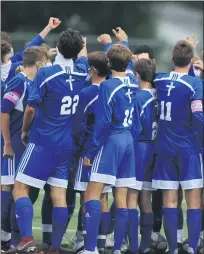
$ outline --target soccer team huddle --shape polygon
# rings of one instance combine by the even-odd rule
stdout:
[[[197,44],[194,37],[178,41],[173,45],[172,54],[169,58],[172,63],[172,71],[165,73],[156,72],[156,63],[151,47],[144,45],[137,46],[133,54],[129,48],[127,33],[119,27],[112,31],[118,42],[113,44],[110,34],[101,34],[96,40],[104,47],[101,51],[87,52],[87,39],[78,31],[69,28],[59,35],[56,48],[50,48],[44,41],[49,32],[58,27],[61,22],[58,18],[50,18],[48,25],[39,34],[26,44],[21,52],[14,53],[11,40],[6,32],[1,32],[1,131],[2,135],[1,144],[1,253],[45,252],[51,254],[59,254],[62,240],[74,211],[76,194],[80,192],[80,207],[78,217],[78,223],[71,252],[89,254],[103,254],[108,246],[112,248],[110,253],[117,254],[124,252],[128,254],[143,253],[203,253],[204,249],[203,174],[203,128],[204,124],[203,109],[203,59],[193,55]],[[45,192],[42,207],[42,244],[38,249],[32,233],[33,206],[38,197],[39,190],[44,188]],[[186,198],[188,238],[184,244],[182,202],[184,192]],[[113,196],[113,203],[109,206],[108,197]],[[165,236],[159,233],[163,225]]]

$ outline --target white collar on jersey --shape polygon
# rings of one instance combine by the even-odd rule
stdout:
[[[65,59],[62,54],[58,51],[58,48],[57,50],[57,54],[55,58],[55,60],[53,64],[54,65],[56,65],[57,64],[61,66],[64,71],[66,71],[66,67],[70,67],[71,71],[73,71],[74,65],[74,63],[72,59]]]
[[[179,78],[185,75],[188,75],[188,73],[181,73],[173,71],[170,72],[170,76],[172,79],[173,75],[177,74],[175,75],[178,75]]]
[[[8,77],[9,73],[12,63],[9,59],[9,62],[6,64],[1,63],[1,80],[6,81],[6,80]]]
[[[101,85],[98,83],[94,83],[90,85],[94,85],[98,87]]]

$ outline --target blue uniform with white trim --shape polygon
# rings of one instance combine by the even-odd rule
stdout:
[[[198,134],[195,128],[198,125],[194,125],[195,120],[199,119],[199,125],[203,125],[202,105],[203,95],[202,87],[203,85],[199,78],[190,76],[187,74],[172,72],[169,74],[158,74],[154,82],[157,90],[159,103],[159,109],[160,115],[158,133],[155,142],[155,152],[158,154],[153,177],[153,187],[163,189],[179,189],[179,182],[183,189],[203,188],[203,173],[202,164],[200,160],[199,152],[197,145]]]
[[[115,77],[105,81],[100,85],[99,96],[96,107],[96,120],[93,140],[92,145],[86,155],[90,160],[94,159],[93,164],[90,181],[99,182],[109,185],[119,187],[135,187],[136,181],[135,172],[134,144],[131,132],[133,114],[135,107],[134,107],[136,100],[136,92],[138,89],[138,84],[134,83],[129,77]]]
[[[25,149],[25,147],[21,140],[21,131],[23,120],[24,111],[26,106],[29,92],[29,88],[32,82],[23,74],[25,73],[20,73],[12,79],[6,86],[6,87],[2,101],[2,105],[1,112],[9,114],[10,118],[10,129],[11,145],[15,155],[13,159],[3,158],[2,161],[2,171],[1,182],[5,185],[9,185],[14,183],[14,178],[18,164]]]
[[[75,117],[78,121],[78,129],[76,125],[74,130],[75,134],[75,138],[77,146],[77,152],[79,159],[79,165],[77,171],[75,182],[75,190],[82,191],[86,191],[87,185],[90,179],[91,169],[84,166],[83,163],[83,158],[86,154],[91,145],[91,142],[93,137],[95,122],[95,118],[97,113],[96,111],[96,105],[98,97],[99,89],[100,84],[92,84],[84,89],[83,88],[79,96],[79,105]],[[106,188],[103,192],[107,192]]]
[[[88,63],[86,57],[81,57],[76,60],[75,65],[72,65],[68,62],[62,66],[56,63],[56,64],[50,67],[45,67],[40,69],[32,85],[30,95],[28,101],[29,106],[36,108],[36,113],[32,127],[29,143],[19,165],[16,180],[38,188],[43,188],[46,182],[51,185],[66,188],[68,183],[68,171],[71,162],[73,142],[72,133],[73,115],[75,114],[77,106],[79,102],[79,93],[84,85],[88,70]]]
[[[142,189],[147,190],[154,190],[152,187],[152,175],[156,157],[153,151],[153,141],[155,140],[157,132],[158,114],[158,104],[157,97],[155,89],[140,89],[137,94],[137,102],[140,114],[140,118],[138,121],[137,117],[133,123],[133,136],[135,139],[135,159],[136,171],[137,189],[140,190]]]

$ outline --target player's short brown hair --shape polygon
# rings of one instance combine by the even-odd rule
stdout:
[[[45,57],[46,60],[47,58],[47,54],[46,52],[42,47],[38,46],[34,46],[29,48],[28,48],[24,51],[23,55],[23,59],[24,67],[31,67],[35,65],[37,61],[43,61]]]
[[[3,40],[7,42],[11,45],[12,45],[12,42],[10,37],[7,32],[3,31],[1,31],[1,40]]]
[[[179,40],[175,45],[173,49],[172,59],[176,67],[184,67],[188,65],[191,61],[194,55],[194,50],[192,45],[184,40]]]
[[[1,61],[4,62],[4,56],[7,54],[11,53],[12,47],[7,41],[3,40],[1,40]]]
[[[98,76],[101,77],[105,77],[107,76],[109,72],[108,61],[106,54],[102,51],[95,51],[88,54],[88,62],[90,67],[94,67],[98,72]]]
[[[149,59],[142,59],[140,60],[135,62],[134,67],[134,72],[139,74],[140,77],[142,81],[151,82],[153,82],[153,80],[155,76],[156,69],[156,65],[155,62]]]
[[[110,69],[111,69],[118,72],[125,72],[126,68],[127,68],[128,64],[130,61],[132,56],[132,52],[125,46],[119,44],[115,44],[111,46],[107,53],[107,56],[109,61],[109,65]]]

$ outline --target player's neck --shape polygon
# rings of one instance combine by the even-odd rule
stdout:
[[[99,84],[103,82],[104,80],[105,82],[105,78],[98,77],[96,76],[92,76],[91,80],[92,84]]]
[[[141,89],[152,89],[152,84],[149,82],[145,81],[141,81],[140,86]]]
[[[189,67],[188,66],[186,67],[175,67],[174,72],[181,73],[188,73],[189,71]]]
[[[24,71],[23,71],[26,76],[29,80],[34,80],[36,73],[36,67],[24,67]]]
[[[126,72],[119,72],[112,70],[111,69],[112,77],[126,77]]]

